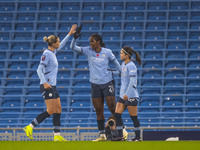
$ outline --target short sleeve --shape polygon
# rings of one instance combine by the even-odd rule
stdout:
[[[46,66],[47,65],[49,61],[49,57],[51,57],[47,54],[42,54],[41,58],[40,63],[41,64]]]

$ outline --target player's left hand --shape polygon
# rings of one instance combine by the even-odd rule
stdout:
[[[75,29],[77,28],[77,24],[73,24],[70,30],[69,34],[70,36],[74,34],[76,31]]]
[[[128,96],[126,95],[124,95],[123,100],[128,100]]]

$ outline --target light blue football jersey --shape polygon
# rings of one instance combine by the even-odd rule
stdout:
[[[125,64],[125,62],[122,63],[121,68],[121,83],[120,94],[120,98],[124,99],[123,98],[125,94],[126,96],[127,94],[128,98],[139,98],[138,92],[136,86],[137,88],[137,68],[135,64],[133,63],[135,62],[130,61],[129,63]],[[134,78],[133,85],[128,91],[128,87],[130,82],[130,78]]]
[[[114,61],[112,60],[116,59],[111,50],[106,48],[102,48],[100,53],[98,53],[93,50],[88,46],[89,47],[81,47],[82,51],[82,53],[86,55],[88,60],[89,67],[90,73],[90,82],[96,84],[104,84],[110,82],[112,79],[113,81],[112,72],[108,70],[109,66],[109,61]]]
[[[56,55],[57,50],[56,50],[53,52],[47,49],[43,52],[43,53],[41,57],[40,64],[40,65],[44,65],[46,67],[43,70],[43,72],[46,82],[51,85],[56,86],[57,80],[58,67],[58,63]],[[40,83],[41,84],[43,84],[41,80]]]

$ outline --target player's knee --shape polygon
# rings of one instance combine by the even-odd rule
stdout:
[[[55,112],[53,110],[49,109],[46,110],[50,116],[51,115]]]

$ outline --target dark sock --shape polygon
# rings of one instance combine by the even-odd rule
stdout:
[[[105,124],[104,126],[105,122],[105,119],[101,119],[103,120],[97,120],[98,128],[100,134],[105,134]]]
[[[56,133],[60,132],[60,125],[61,127],[60,119],[61,113],[54,113],[53,116],[53,123],[54,129],[54,133]]]
[[[131,116],[132,122],[133,120],[134,127],[136,138],[136,139],[140,139],[140,123],[137,116]]]
[[[32,124],[34,127],[41,123],[41,122],[50,116],[48,112],[46,111],[42,113],[37,116],[32,122]]]
[[[118,135],[121,137],[123,137],[123,131],[122,133],[123,127],[123,123],[122,119],[121,114],[117,113],[115,113],[116,123],[116,128],[118,132]]]

